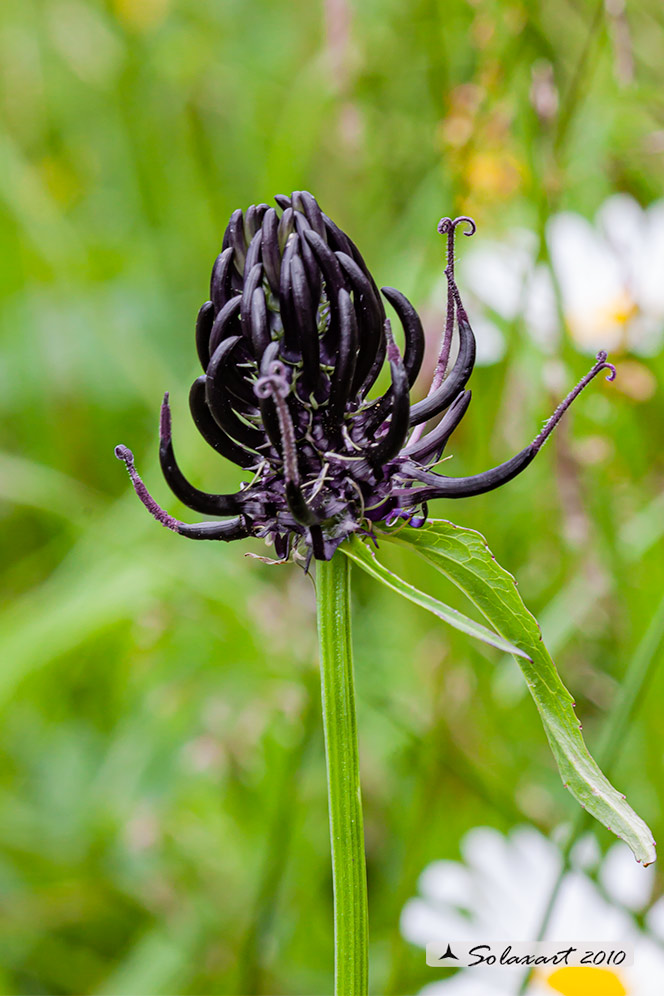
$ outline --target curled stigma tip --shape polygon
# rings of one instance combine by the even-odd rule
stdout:
[[[608,370],[608,373],[605,379],[610,382],[615,380],[617,373],[615,365],[608,361],[608,352],[602,349],[596,356],[596,364],[594,368],[596,374],[597,373],[604,369]]]
[[[447,234],[454,233],[457,227],[462,224],[466,224],[467,228],[463,233],[467,237],[474,235],[477,230],[476,222],[469,216],[459,216],[454,219],[447,217],[443,217],[439,222],[437,226],[438,233],[442,235]]]
[[[589,383],[603,370],[608,370],[606,381],[613,381],[616,376],[616,367],[607,360],[608,354],[603,350],[597,354],[595,364],[558,406],[543,428],[533,441],[532,446],[538,451],[552,432],[566,411]]]

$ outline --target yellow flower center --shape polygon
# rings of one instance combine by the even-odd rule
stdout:
[[[613,349],[617,345],[624,347],[628,327],[639,312],[638,305],[626,291],[622,290],[600,307],[588,309],[576,309],[565,316],[573,339],[582,346],[602,344],[608,332],[620,336],[620,342],[611,344]]]
[[[615,302],[613,307],[608,309],[607,317],[612,322],[618,325],[626,325],[633,319],[638,312],[638,308],[636,304],[626,296]]]
[[[582,967],[562,967],[546,977],[547,984],[555,992],[567,996],[630,996],[621,979],[612,970],[598,967]]]

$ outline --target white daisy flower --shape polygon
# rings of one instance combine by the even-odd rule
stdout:
[[[465,835],[461,845],[464,862],[438,861],[426,867],[419,880],[419,896],[408,901],[402,913],[401,932],[408,941],[423,947],[431,941],[479,944],[535,940],[563,862],[558,846],[533,827],[522,826],[505,836],[494,829],[479,826]],[[553,907],[544,940],[600,942],[609,949],[633,946],[635,964],[625,967],[537,967],[527,990],[528,996],[662,996],[664,986],[664,897],[649,907],[654,883],[654,868],[637,865],[627,847],[618,841],[600,862],[596,839],[588,834],[573,849],[570,869],[565,873]],[[428,984],[421,992],[433,996],[515,996],[523,979],[524,968],[478,966],[460,970],[453,976]],[[645,912],[644,928],[634,915]]]
[[[597,214],[595,225],[574,212],[562,212],[552,217],[547,227],[546,236],[556,283],[547,267],[535,262],[537,239],[533,232],[519,231],[506,240],[480,243],[469,249],[458,265],[462,282],[482,306],[509,322],[520,315],[534,338],[545,350],[555,349],[560,326],[555,284],[559,288],[563,318],[573,342],[581,352],[595,354],[600,348],[613,349],[624,348],[643,355],[651,355],[659,350],[664,332],[664,199],[643,210],[630,195],[617,194],[607,199]],[[503,339],[498,327],[484,314],[481,324],[487,334],[487,323],[491,324],[491,342]],[[495,344],[492,352],[499,358]]]
[[[472,246],[459,261],[460,283],[467,289],[480,305],[507,321],[512,321],[521,314],[534,339],[545,349],[552,349],[557,343],[559,322],[554,288],[550,273],[545,264],[535,264],[537,241],[535,234],[523,229],[514,230],[505,241],[484,240]],[[478,343],[478,362],[490,363],[502,358],[505,347],[503,334],[487,314],[481,311],[473,315],[473,326],[476,331]],[[483,350],[483,341],[491,342],[491,350]]]

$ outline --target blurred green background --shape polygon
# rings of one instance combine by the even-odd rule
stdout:
[[[434,344],[442,317],[442,243],[434,228],[442,214],[471,213],[484,233],[500,237],[521,225],[541,234],[550,215],[567,208],[591,218],[608,195],[622,190],[644,206],[660,196],[664,149],[664,16],[660,0],[615,3],[473,0],[278,2],[271,0],[5,0],[0,9],[0,59],[3,83],[0,176],[2,342],[0,488],[3,604],[0,633],[0,992],[9,994],[324,993],[331,987],[331,883],[312,584],[296,567],[268,567],[243,555],[260,544],[193,544],[158,527],[137,503],[112,447],[126,442],[156,496],[177,516],[188,517],[160,480],[156,456],[158,407],[164,389],[172,391],[177,449],[186,472],[209,491],[235,488],[241,478],[198,438],[187,412],[187,388],[197,372],[192,327],[231,210],[305,187],[358,243],[379,283],[397,285],[422,309]],[[470,826],[531,822],[547,832],[573,814],[573,802],[560,784],[535,709],[508,662],[356,575],[354,625],[370,901],[373,992],[406,993],[431,980],[422,952],[399,939],[398,915],[428,860],[458,856],[458,841]],[[436,507],[433,513],[482,530],[541,622],[592,746],[664,586],[661,354],[646,357],[612,354],[630,374],[612,386],[596,381],[527,474],[497,493]],[[536,346],[519,318],[501,324],[509,348],[501,362],[475,370],[471,409],[454,441],[453,474],[474,473],[506,458],[531,439],[560,396],[547,375],[553,361]],[[656,674],[612,775],[662,839],[663,675]],[[420,562],[390,558],[409,579],[467,610]],[[590,366],[569,335],[554,350],[570,386]]]

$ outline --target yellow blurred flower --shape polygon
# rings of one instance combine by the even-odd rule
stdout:
[[[506,198],[512,196],[517,190],[521,181],[521,171],[518,159],[508,151],[499,151],[493,152],[479,151],[470,157],[467,166],[468,185],[473,195],[468,197],[468,208],[472,200],[479,195],[482,199],[487,200],[498,197]]]
[[[141,32],[150,30],[161,24],[169,12],[170,0],[113,0],[113,9],[117,19],[134,29]]]

